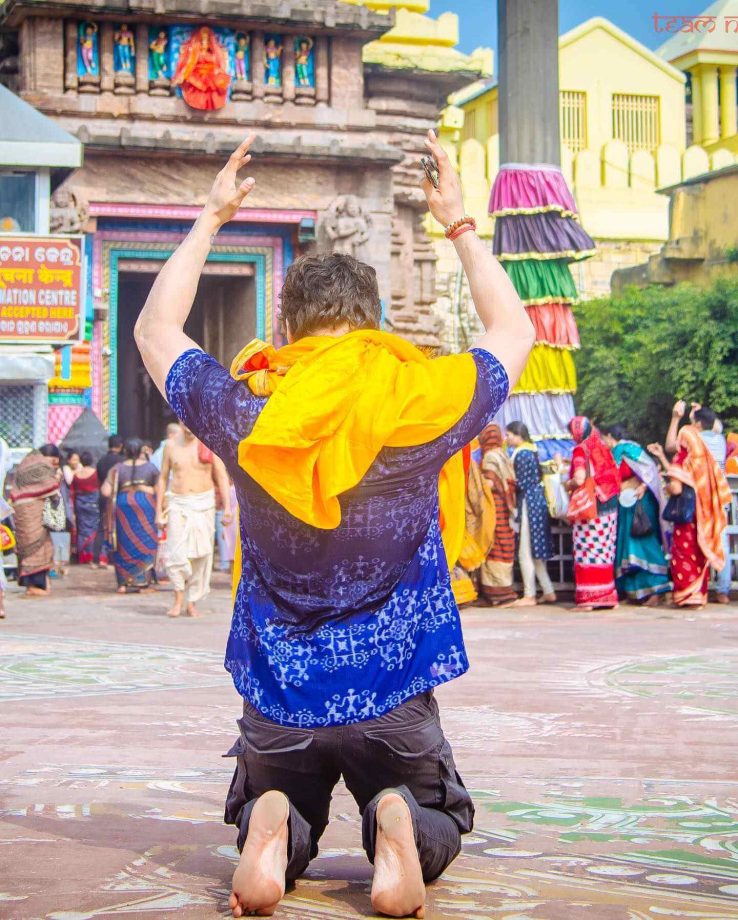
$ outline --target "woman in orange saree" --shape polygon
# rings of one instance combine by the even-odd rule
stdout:
[[[228,69],[227,53],[212,30],[206,26],[197,30],[188,41],[183,44],[172,83],[176,86],[181,86],[184,100],[190,107],[201,110],[211,110],[223,108],[226,102],[231,79]]]
[[[689,489],[694,493],[694,510],[690,514],[691,520],[675,520],[673,533],[671,566],[674,586],[673,599],[677,606],[702,607],[707,601],[710,566],[720,571],[726,563],[721,536],[727,524],[725,506],[730,502],[731,493],[725,476],[700,436],[698,429],[691,425],[686,425],[680,431],[677,438],[678,451],[667,470],[669,481],[667,491],[673,496],[680,496]],[[691,498],[685,505],[692,506]],[[668,505],[664,515],[669,513]]]

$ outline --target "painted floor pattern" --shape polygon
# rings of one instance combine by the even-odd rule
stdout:
[[[465,838],[462,854],[429,892],[426,917],[466,920],[666,920],[738,920],[738,608],[709,607],[701,613],[626,608],[609,614],[581,614],[565,609],[539,608],[529,612],[470,610],[463,613],[472,671],[439,691],[444,724],[476,806],[476,830]],[[220,759],[233,740],[239,703],[221,664],[228,623],[227,588],[220,583],[207,602],[203,620],[166,621],[166,595],[110,598],[102,572],[68,579],[50,602],[9,600],[9,617],[0,628],[0,918],[16,920],[142,917],[214,918],[227,915],[228,887],[237,856],[233,829],[222,824],[223,801],[232,762]],[[275,914],[286,920],[370,917],[370,868],[361,849],[359,816],[350,795],[339,785],[320,854]]]

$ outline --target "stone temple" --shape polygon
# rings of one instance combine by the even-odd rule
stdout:
[[[187,331],[225,364],[254,336],[279,343],[278,302],[285,269],[301,253],[335,249],[353,254],[377,267],[386,326],[424,346],[439,347],[440,323],[431,308],[435,298],[435,254],[423,227],[424,201],[419,185],[423,133],[436,122],[449,94],[481,76],[479,60],[442,47],[426,67],[421,53],[404,54],[395,41],[390,56],[365,52],[396,30],[394,4],[358,4],[336,0],[169,0],[166,4],[149,0],[6,0],[1,9],[0,78],[14,93],[84,145],[84,164],[55,183],[52,173],[51,232],[84,234],[86,333],[64,366],[58,352],[48,395],[48,437],[61,438],[87,405],[93,409],[108,430],[158,439],[170,413],[144,371],[132,337],[133,324],[158,269],[189,228],[225,158],[250,130],[256,131],[257,185],[238,219],[218,234]],[[432,33],[434,24],[406,3],[397,18],[407,24],[416,15]],[[444,53],[456,55],[451,67],[439,62]]]

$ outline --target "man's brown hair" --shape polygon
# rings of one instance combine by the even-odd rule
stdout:
[[[281,294],[281,321],[286,324],[293,339],[309,336],[320,330],[334,328],[346,324],[352,329],[378,329],[380,325],[381,309],[375,269],[347,254],[332,253],[319,255],[308,255],[298,258],[287,270]]]

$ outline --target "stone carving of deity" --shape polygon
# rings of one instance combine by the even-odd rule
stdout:
[[[167,55],[167,47],[169,43],[169,33],[164,29],[150,28],[149,33],[149,90],[152,95],[168,96],[170,91],[169,67]]]
[[[327,235],[331,241],[333,251],[350,255],[355,255],[357,248],[369,239],[369,233],[371,226],[371,218],[364,211],[359,200],[355,195],[338,195],[331,204],[323,221],[323,226]]]
[[[135,56],[135,49],[134,36],[127,24],[123,23],[114,33],[114,69],[116,73],[120,73],[132,75],[134,66]]]
[[[172,82],[174,86],[181,86],[184,100],[192,108],[202,110],[220,109],[226,104],[231,77],[228,71],[228,63],[227,52],[211,28],[207,27],[197,28],[191,38],[182,45],[176,69]]]
[[[279,39],[273,36],[269,36],[265,44],[265,74],[264,79],[266,84],[271,87],[281,88],[282,84],[282,79],[281,60],[283,49],[283,45]]]
[[[314,87],[314,72],[312,64],[312,51],[314,42],[311,38],[302,36],[295,39],[295,72],[297,85],[300,87]]]
[[[88,208],[84,201],[70,189],[62,186],[55,191],[51,199],[50,208],[50,233],[72,234],[81,233],[88,220]]]
[[[88,22],[82,22],[79,27],[79,62],[81,66],[81,71],[80,76],[99,76],[98,35],[98,27],[96,23]]]
[[[247,81],[249,77],[249,37],[246,33],[240,32],[236,34],[235,67],[235,75],[237,80]]]

